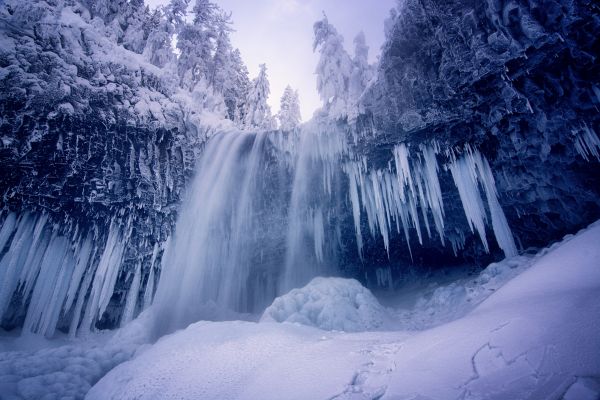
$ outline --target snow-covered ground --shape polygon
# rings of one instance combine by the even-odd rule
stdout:
[[[599,399],[600,392],[600,222],[596,224],[533,257],[520,257],[493,264],[481,273],[421,290],[400,308],[386,310],[352,281],[347,286],[338,278],[328,290],[325,278],[282,298],[274,304],[260,323],[236,321],[222,322],[200,322],[160,339],[153,345],[144,345],[147,321],[142,318],[108,338],[41,350],[6,351],[0,354],[0,398],[63,398],[69,391],[77,399],[94,384],[86,399],[419,399]],[[369,321],[351,310],[351,303],[386,314],[374,322],[375,330],[352,333],[319,329],[327,326],[327,316],[333,317],[331,326],[338,326],[340,314],[359,319],[361,329],[369,328]],[[4,349],[17,346],[14,337],[1,340]],[[99,377],[121,362],[98,382]],[[343,313],[332,312],[338,306]]]

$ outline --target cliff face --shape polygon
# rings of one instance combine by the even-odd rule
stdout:
[[[102,24],[89,18],[86,10],[76,4],[67,7],[57,3],[36,2],[15,8],[6,7],[0,17],[0,136],[3,145],[0,149],[0,183],[1,203],[0,222],[6,222],[0,237],[4,285],[0,298],[3,327],[23,325],[31,293],[42,290],[36,282],[66,280],[68,288],[55,287],[46,299],[49,303],[71,301],[71,309],[61,310],[61,305],[50,304],[60,315],[47,327],[37,319],[29,324],[32,331],[54,332],[54,325],[67,330],[74,320],[73,333],[85,308],[77,310],[75,298],[99,300],[98,310],[89,309],[87,325],[116,326],[122,317],[127,289],[133,285],[137,291],[128,302],[136,314],[143,306],[144,297],[151,298],[163,245],[175,222],[177,205],[206,138],[213,131],[199,111],[221,110],[211,97],[195,98],[175,87],[170,75],[148,63],[140,56],[117,45],[104,35]],[[63,246],[52,241],[55,236],[65,237],[69,244],[63,261],[55,260],[54,272],[46,275],[41,261],[60,251]],[[111,232],[123,246],[113,255],[110,242]],[[116,268],[115,272],[101,270],[103,261]],[[42,249],[43,256],[33,259],[36,246]],[[25,243],[18,250],[15,245],[20,236]],[[26,276],[24,267],[31,266],[30,276]]]
[[[414,145],[435,140],[444,148],[460,149],[467,143],[479,149],[489,161],[494,174],[500,201],[518,243],[522,248],[543,245],[600,218],[600,176],[597,172],[600,124],[600,12],[596,2],[586,0],[559,2],[551,0],[513,1],[461,1],[407,0],[390,22],[387,42],[383,51],[377,80],[363,99],[375,127],[375,134],[361,141],[361,145],[374,155],[400,141]],[[446,199],[447,215],[456,220],[448,224],[467,231],[462,212],[453,199]]]

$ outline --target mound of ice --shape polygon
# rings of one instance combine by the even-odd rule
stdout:
[[[317,277],[301,289],[294,289],[288,293],[275,299],[271,305],[265,310],[260,322],[289,322],[312,326],[327,330],[334,330],[356,332],[370,330],[381,327],[386,319],[386,311],[369,290],[353,279]]]

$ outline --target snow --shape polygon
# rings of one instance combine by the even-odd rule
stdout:
[[[492,266],[478,277],[490,281],[516,268],[520,273],[464,316],[433,328],[416,331],[365,332],[350,333],[326,331],[294,323],[202,322],[191,325],[186,329],[164,337],[133,359],[114,369],[89,391],[87,399],[219,398],[224,399],[354,399],[363,398],[402,399],[573,399],[598,398],[600,371],[600,338],[597,334],[600,323],[600,300],[597,295],[600,285],[600,223],[529,259],[531,266],[524,268],[528,260],[517,260]],[[332,288],[331,280],[316,280],[315,285]],[[455,285],[453,290],[461,293],[469,290]],[[306,303],[289,301],[293,305]]]
[[[126,328],[116,332],[106,332],[102,334],[90,335],[84,339],[71,339],[61,336],[48,340],[40,336],[27,334],[16,338],[0,336],[0,398],[5,399],[37,400],[42,399],[82,399],[92,386],[103,376],[117,365],[129,359],[137,352],[144,349],[143,344],[149,341],[147,333],[147,315],[143,315]]]
[[[600,371],[598,326],[600,277],[599,260],[600,222],[534,256],[521,256],[493,264],[477,276],[437,287],[432,294],[423,292],[411,315],[399,312],[394,315],[403,330],[347,333],[339,330],[328,331],[296,323],[250,322],[199,322],[149,345],[152,314],[148,311],[119,331],[77,339],[57,338],[51,342],[29,334],[15,339],[4,336],[0,341],[0,392],[4,398],[24,399],[81,397],[95,384],[87,395],[87,399],[210,398],[239,399],[373,398],[486,399],[500,398],[565,399],[595,399],[600,394],[599,381]],[[286,295],[289,305],[324,310],[323,304],[336,304],[328,316],[339,317],[337,310],[348,311],[349,292],[371,295],[355,281],[332,278],[319,278],[305,288]],[[427,310],[434,310],[435,316],[418,326],[409,327],[409,321],[425,315]],[[292,293],[316,295],[322,295],[307,302],[292,300]],[[283,301],[278,298],[272,308]]]
[[[316,277],[303,288],[294,289],[288,293],[275,299],[272,304],[264,312],[260,322],[284,322],[297,323],[322,329],[352,332],[371,330],[381,327],[386,319],[386,311],[368,289],[364,288],[359,282],[353,279]]]

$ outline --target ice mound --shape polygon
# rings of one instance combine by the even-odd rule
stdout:
[[[353,279],[316,277],[303,288],[294,289],[288,293],[275,299],[271,305],[266,309],[261,318],[260,322],[290,322],[317,327],[321,329],[354,332],[370,330],[381,327],[386,319],[386,311],[369,290]]]

